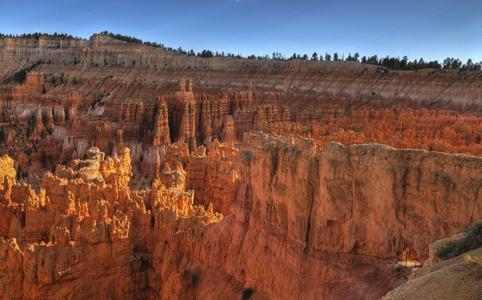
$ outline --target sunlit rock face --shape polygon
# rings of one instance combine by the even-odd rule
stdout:
[[[152,254],[156,246],[185,231],[197,236],[199,230],[222,219],[222,215],[198,206],[193,206],[193,193],[184,189],[185,172],[181,169],[163,171],[159,179],[154,180],[150,190],[138,191],[130,188],[131,173],[130,154],[127,148],[120,152],[117,158],[106,157],[97,147],[87,150],[85,160],[73,160],[66,166],[59,165],[55,173],[46,172],[39,191],[32,190],[28,185],[16,183],[12,160],[6,156],[0,158],[1,176],[4,180],[0,209],[1,217],[0,260],[2,280],[1,293],[5,298],[51,298],[76,296],[80,298],[105,297],[130,297],[138,293],[147,297],[150,293],[141,293],[148,288],[148,274],[158,277],[152,265]],[[171,182],[166,182],[166,178],[172,178]]]

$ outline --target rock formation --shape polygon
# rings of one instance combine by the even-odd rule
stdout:
[[[223,142],[233,142],[236,140],[234,123],[233,116],[231,115],[225,115],[223,124],[222,139]]]
[[[27,161],[37,161],[42,150],[53,158],[48,167],[76,158],[82,158],[88,147],[95,146],[105,153],[114,154],[127,145],[131,150],[134,171],[155,178],[162,165],[164,146],[174,142],[187,143],[191,152],[201,145],[207,146],[215,139],[239,144],[245,132],[262,131],[314,138],[320,147],[330,141],[337,141],[347,145],[365,143],[383,143],[398,148],[415,148],[453,153],[464,153],[481,156],[480,87],[476,84],[481,72],[456,73],[451,70],[430,70],[390,72],[373,66],[354,63],[307,61],[256,61],[239,59],[186,57],[173,52],[138,44],[130,44],[101,35],[94,35],[88,40],[42,37],[37,40],[24,38],[2,38],[0,42],[0,67],[4,70],[0,77],[5,84],[0,85],[0,100],[2,104],[3,136],[8,145],[0,145],[0,153],[11,155],[28,174],[32,173]],[[17,72],[26,72],[25,82],[15,82]],[[122,131],[122,146],[117,143],[119,129]],[[412,110],[426,107],[435,110]],[[15,55],[10,55],[13,48]]]
[[[429,254],[429,243],[448,236],[482,218],[482,132],[480,72],[457,72],[450,70],[393,71],[353,62],[285,61],[190,57],[145,45],[125,43],[103,35],[93,35],[89,40],[42,37],[36,39],[0,38],[0,187],[0,298],[95,298],[212,299],[225,298],[292,299],[377,299],[406,281],[393,267],[400,255],[406,253],[423,265]]]
[[[155,121],[154,128],[153,146],[158,146],[170,143],[169,128],[168,119],[168,111],[167,106],[165,102],[161,102],[159,106]]]
[[[25,184],[16,184],[12,159],[2,157],[0,172],[4,182],[1,194],[2,248],[2,293],[8,297],[67,297],[74,294],[82,299],[94,296],[115,297],[194,298],[240,297],[248,289],[263,299],[276,297],[375,299],[404,282],[393,269],[393,263],[406,248],[414,249],[416,259],[423,263],[428,256],[428,245],[435,239],[449,236],[474,221],[482,219],[481,159],[469,156],[434,153],[421,150],[399,150],[379,145],[344,146],[332,142],[320,150],[312,140],[246,134],[239,155],[215,141],[206,157],[202,148],[187,158],[188,174],[180,161],[166,166],[148,190],[130,189],[131,173],[129,149],[120,152],[117,158],[106,157],[96,147],[86,151],[86,160],[74,160],[66,166],[58,165],[55,174],[46,172],[38,193]],[[193,207],[194,195],[203,188],[195,185],[201,171],[212,185],[203,191],[204,201],[228,194],[233,195],[227,217],[214,213],[213,204]],[[227,166],[222,158],[236,156],[235,164]],[[232,185],[224,184],[228,174]],[[225,212],[222,201],[216,204]],[[197,168],[206,161],[206,168]],[[186,190],[190,184],[195,192]]]
[[[149,191],[134,191],[129,188],[131,169],[128,148],[117,159],[107,158],[96,148],[91,148],[86,154],[87,160],[74,160],[67,166],[58,165],[55,174],[45,173],[40,191],[36,192],[27,186],[16,184],[12,160],[5,156],[1,158],[1,175],[4,180],[1,203],[2,222],[0,244],[0,272],[2,279],[0,294],[8,298],[60,298],[73,296],[81,298],[104,297],[131,297],[147,288],[149,273],[154,276],[149,278],[159,284],[157,275],[152,268],[152,256],[147,257],[145,250],[154,251],[154,246],[173,235],[178,235],[185,230],[196,236],[195,229],[220,220],[222,216],[193,205],[193,193],[184,191],[182,180],[167,187],[158,178]],[[143,297],[149,296],[150,292],[146,290]]]
[[[236,199],[238,191],[239,177],[235,167],[240,152],[231,145],[222,145],[216,139],[208,147],[208,152],[206,156],[206,149],[202,146],[190,154],[187,166],[188,171],[186,180],[187,188],[194,190],[195,194],[194,198],[196,204],[203,204],[206,208],[212,205],[214,210],[220,212],[224,215],[230,214],[230,206]]]

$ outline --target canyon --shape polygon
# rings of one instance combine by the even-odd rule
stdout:
[[[88,40],[45,37],[36,38],[0,38],[0,101],[1,105],[0,164],[0,299],[67,298],[213,299],[224,298],[280,299],[377,299],[406,282],[405,278],[393,266],[405,252],[422,265],[429,256],[429,245],[482,219],[482,72],[459,72],[452,70],[393,71],[375,66],[351,62],[258,60],[192,57],[140,44],[133,44],[96,34]]]

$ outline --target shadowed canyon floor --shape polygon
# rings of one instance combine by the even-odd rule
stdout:
[[[428,257],[430,244],[482,219],[482,123],[481,110],[482,72],[459,72],[448,70],[391,71],[371,65],[341,62],[284,61],[189,57],[145,45],[131,44],[96,34],[88,40],[6,38],[0,39],[0,97],[2,107],[0,140],[0,216],[0,299],[66,298],[215,299],[251,297],[255,299],[377,299],[406,282],[408,271],[399,272],[393,267],[404,253],[423,264]]]

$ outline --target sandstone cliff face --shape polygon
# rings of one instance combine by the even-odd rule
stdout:
[[[214,299],[221,297],[239,297],[249,288],[259,298],[310,298],[377,299],[404,281],[392,267],[399,253],[409,248],[416,252],[416,258],[422,262],[427,258],[428,246],[433,240],[451,235],[475,220],[482,220],[481,159],[462,155],[452,155],[415,150],[400,150],[378,145],[344,146],[333,142],[319,149],[312,140],[251,134],[245,135],[242,152],[213,142],[207,156],[201,147],[192,157],[177,150],[148,190],[131,189],[130,152],[122,150],[114,160],[95,148],[86,151],[86,160],[74,160],[66,166],[58,165],[55,174],[46,173],[39,191],[14,183],[13,160],[3,157],[0,170],[4,182],[1,197],[0,273],[2,277],[1,293],[5,298],[68,297],[74,295],[83,298],[95,297],[188,298]],[[237,181],[236,194],[225,217],[214,212],[213,204],[225,212],[225,201],[193,207],[196,191],[201,189],[194,179],[202,171],[212,184],[201,193],[211,196],[199,201],[208,201],[229,190],[226,179]],[[190,167],[206,162],[206,169]],[[182,160],[191,168],[186,173]],[[236,162],[234,171],[227,161]],[[238,159],[222,160],[233,155]],[[195,192],[185,190],[193,185]]]
[[[357,146],[346,148],[338,144],[329,144],[320,157],[312,141],[282,140],[261,135],[244,137],[244,150],[240,155],[240,186],[237,200],[231,207],[232,214],[211,229],[207,236],[215,246],[199,250],[204,253],[203,260],[219,265],[217,283],[232,287],[227,278],[232,275],[246,288],[250,287],[268,297],[276,298],[282,295],[289,298],[378,298],[404,280],[394,276],[393,263],[398,254],[409,247],[417,252],[418,260],[426,259],[429,244],[434,237],[450,235],[474,220],[481,218],[480,171],[480,159],[407,150],[396,150],[381,146]],[[218,236],[228,241],[228,250],[219,250]],[[178,241],[170,246],[171,251],[180,246]],[[224,257],[227,251],[227,259],[219,261],[219,257]]]
[[[210,229],[207,236],[214,242],[219,237],[227,240],[228,250],[220,250],[214,246],[205,250],[205,261],[218,262],[219,269],[236,278],[245,288],[250,287],[272,298],[282,295],[289,298],[341,298],[345,299],[378,298],[401,282],[393,274],[393,262],[398,253],[409,247],[417,252],[418,259],[422,261],[427,257],[429,243],[435,238],[449,235],[482,217],[480,186],[482,182],[481,162],[479,158],[431,153],[413,150],[397,150],[382,146],[355,146],[346,148],[339,144],[328,144],[320,156],[312,141],[272,138],[262,135],[247,135],[244,141],[244,151],[240,153],[240,185],[237,199],[231,207],[232,214]],[[224,257],[227,251],[226,260],[219,262],[218,257]],[[179,245],[174,243],[172,250]]]

